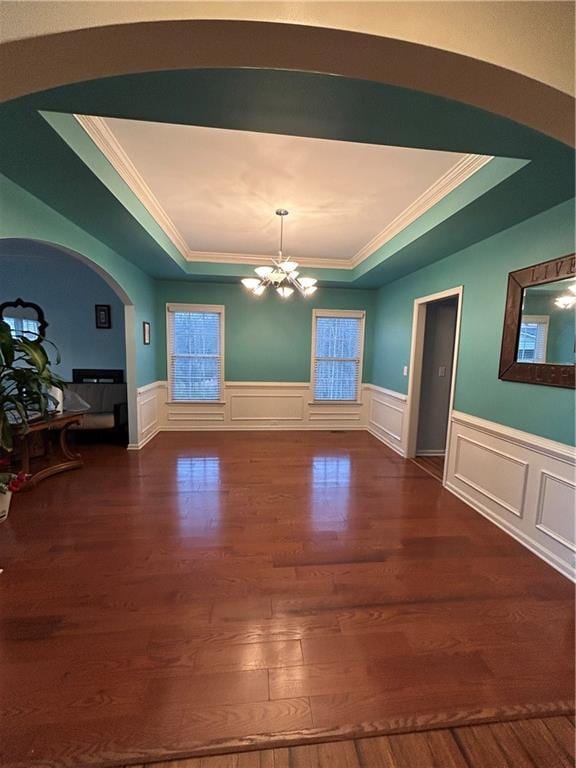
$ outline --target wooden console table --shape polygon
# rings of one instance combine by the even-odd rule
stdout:
[[[15,435],[17,448],[20,455],[21,469],[27,474],[31,475],[30,480],[23,486],[23,490],[30,489],[49,476],[62,472],[82,467],[83,463],[81,456],[72,451],[68,443],[68,431],[72,425],[82,423],[83,413],[62,413],[36,421],[31,421],[27,432]],[[49,462],[36,471],[32,467],[30,444],[31,435],[44,432],[45,458]],[[49,431],[59,431],[59,442],[60,456],[54,454],[52,443],[49,438]]]

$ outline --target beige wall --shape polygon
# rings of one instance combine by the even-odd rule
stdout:
[[[85,0],[68,0],[61,2],[26,0],[3,0],[0,6],[0,40],[4,41],[100,25],[164,19],[236,19],[289,22],[359,31],[415,42],[463,54],[519,72],[568,93],[574,93],[574,1],[544,2],[528,0],[513,2],[462,0],[455,2],[282,2],[187,2],[141,2],[137,0],[118,0],[114,2]]]

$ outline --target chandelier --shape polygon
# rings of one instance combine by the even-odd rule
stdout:
[[[570,294],[570,293],[562,295],[555,300],[555,305],[562,309],[571,309],[576,303],[576,282],[572,283],[574,284],[567,286],[573,295]]]
[[[316,279],[309,277],[300,277],[298,270],[298,263],[284,258],[283,253],[283,224],[284,218],[289,212],[285,209],[278,209],[274,212],[280,217],[280,245],[277,259],[271,258],[273,266],[262,266],[254,268],[258,278],[246,278],[241,280],[242,284],[252,293],[256,296],[261,296],[269,286],[274,289],[285,300],[292,295],[295,287],[305,298],[311,295],[317,290]]]

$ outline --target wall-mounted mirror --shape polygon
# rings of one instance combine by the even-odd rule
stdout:
[[[34,303],[25,301],[19,298],[12,302],[5,302],[0,305],[0,318],[9,325],[13,336],[27,339],[35,341],[44,339],[48,324],[45,319],[44,313],[41,307]]]
[[[553,386],[575,388],[576,314],[576,257],[571,255],[510,273],[509,278],[499,377],[505,380]]]

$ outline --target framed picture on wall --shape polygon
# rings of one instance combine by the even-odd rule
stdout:
[[[143,321],[143,344],[145,345],[149,345],[150,343],[150,323],[146,321]]]
[[[111,306],[109,305],[99,304],[95,306],[95,320],[97,329],[111,329]]]

